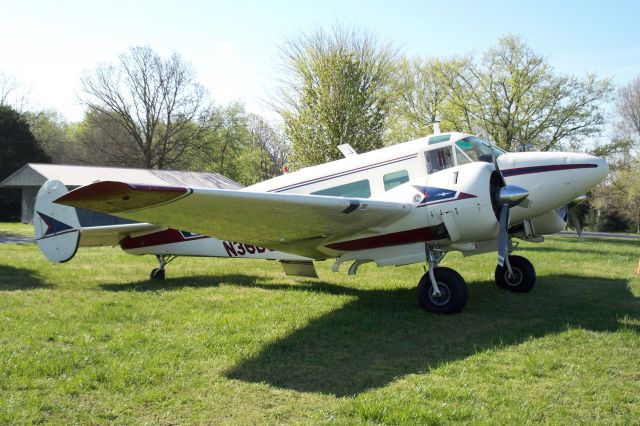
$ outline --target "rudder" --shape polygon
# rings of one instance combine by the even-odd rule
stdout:
[[[62,182],[55,180],[49,180],[42,185],[37,195],[34,210],[34,221],[35,239],[41,251],[51,262],[62,263],[72,259],[77,250],[80,238],[80,225],[75,208],[54,203],[54,201],[69,191]]]

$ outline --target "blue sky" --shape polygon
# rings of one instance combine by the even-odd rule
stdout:
[[[474,52],[479,53],[496,44],[499,36],[508,33],[520,34],[535,51],[545,56],[558,72],[582,75],[587,72],[595,72],[602,77],[611,77],[616,84],[624,84],[640,74],[640,29],[637,20],[640,15],[640,1],[425,1],[251,1],[74,1],[28,1],[0,0],[0,71],[14,75],[19,82],[31,88],[31,97],[35,106],[55,108],[70,120],[81,120],[83,110],[77,99],[80,75],[102,63],[114,62],[119,54],[134,45],[147,45],[164,56],[176,51],[193,64],[200,82],[207,87],[216,103],[223,104],[236,99],[245,101],[248,110],[270,116],[264,101],[277,76],[278,49],[287,38],[300,32],[341,23],[364,29],[397,46],[407,55],[450,56]]]

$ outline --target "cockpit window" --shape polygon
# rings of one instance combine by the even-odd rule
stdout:
[[[456,146],[454,150],[456,158],[456,162],[458,166],[461,165],[471,163],[473,162],[470,157],[465,154],[460,148],[460,147]]]
[[[426,151],[425,154],[427,165],[427,170],[429,174],[437,172],[454,166],[453,155],[452,150],[452,146],[448,146],[443,148]]]
[[[492,157],[492,146],[485,140],[475,137],[470,136],[456,142],[456,146],[468,157],[473,161],[493,162],[493,158],[494,155],[496,158],[505,152],[500,149],[493,146],[493,155]]]

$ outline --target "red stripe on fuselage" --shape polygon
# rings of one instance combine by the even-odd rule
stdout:
[[[573,164],[555,165],[533,166],[509,169],[502,170],[503,176],[507,177],[526,174],[531,174],[547,172],[567,170],[575,169],[592,168],[597,168],[599,165],[591,163],[587,163],[585,164]]]
[[[168,229],[137,237],[132,237],[128,236],[121,240],[120,245],[123,250],[134,249],[176,243],[186,241],[190,241],[208,238],[208,236],[200,235],[188,238],[184,238],[183,234],[174,229]]]
[[[335,250],[344,251],[352,251],[392,246],[419,242],[432,241],[440,238],[436,233],[432,227],[424,227],[422,228],[414,229],[387,234],[346,241],[338,242],[329,244],[325,247]]]

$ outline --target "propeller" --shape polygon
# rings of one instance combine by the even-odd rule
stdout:
[[[583,230],[582,225],[578,216],[575,210],[574,209],[570,207],[568,211],[567,221],[570,226],[575,230],[580,240],[583,240]]]
[[[514,185],[507,185],[503,175],[499,167],[493,144],[490,145],[491,153],[497,179],[496,178],[494,193],[494,204],[499,222],[498,247],[498,264],[503,267],[506,263],[510,275],[511,269],[508,259],[508,245],[509,243],[508,232],[510,220],[510,208],[516,206],[522,202],[529,196],[529,192],[524,188]]]
[[[581,222],[577,212],[576,207],[582,203],[587,199],[587,195],[582,195],[561,208],[559,212],[562,218],[566,221],[567,225],[571,226],[576,232],[580,240],[584,239],[583,238],[583,230]]]

